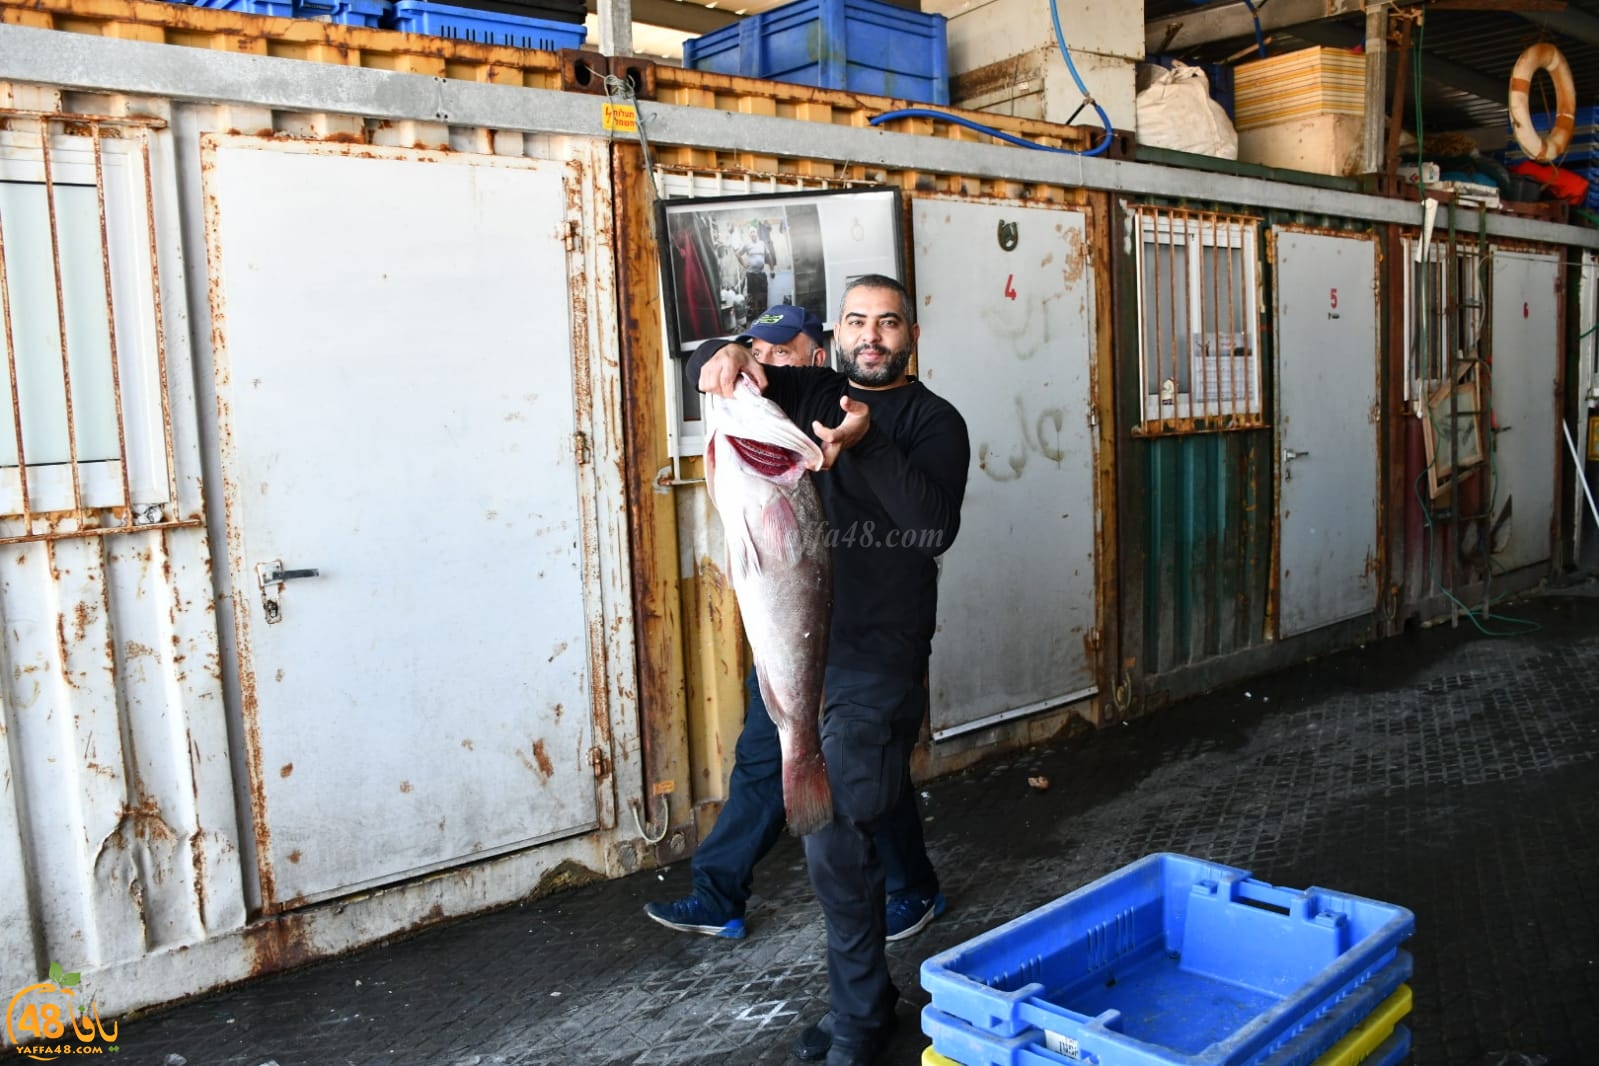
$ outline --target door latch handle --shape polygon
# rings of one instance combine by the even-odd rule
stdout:
[[[314,568],[285,570],[280,568],[280,564],[273,564],[273,568],[262,575],[263,583],[279,582],[320,576],[319,570]]]
[[[281,606],[280,599],[283,583],[287,581],[321,576],[317,568],[295,569],[285,569],[280,559],[268,562],[256,564],[257,581],[265,619],[268,624],[275,624],[281,620]]]
[[[1311,453],[1307,451],[1296,451],[1287,447],[1283,447],[1282,457],[1285,462],[1290,462],[1296,459],[1309,457]]]

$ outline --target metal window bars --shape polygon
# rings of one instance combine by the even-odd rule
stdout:
[[[200,525],[202,517],[175,515],[178,496],[151,163],[151,135],[166,124],[157,118],[0,109],[0,194],[0,239],[0,328],[10,412],[0,412],[0,544],[98,536],[152,528]]]
[[[1258,218],[1212,212],[1138,205],[1130,208],[1133,233],[1137,234],[1138,292],[1143,419],[1139,433],[1150,434],[1250,428],[1265,426],[1258,329],[1259,292],[1257,251]]]

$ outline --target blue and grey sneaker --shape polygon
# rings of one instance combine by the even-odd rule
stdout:
[[[889,897],[886,908],[886,942],[892,942],[904,939],[919,933],[933,920],[945,912],[948,903],[940,891],[929,898],[913,893],[902,893]]]
[[[740,939],[745,937],[744,919],[740,918],[725,920],[719,919],[694,895],[677,901],[661,903],[657,902],[646,903],[644,912],[653,920],[671,929],[723,938]]]

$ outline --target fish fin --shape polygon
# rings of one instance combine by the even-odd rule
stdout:
[[[782,769],[785,810],[788,827],[795,836],[804,837],[832,824],[835,816],[825,762],[819,751],[810,756],[786,761]]]
[[[801,552],[800,536],[797,517],[787,496],[777,495],[762,509],[760,543],[766,556],[783,567],[792,566],[798,559]]]
[[[730,545],[736,577],[758,576],[761,572],[760,552],[756,537],[747,520],[742,515],[732,530],[734,543]]]

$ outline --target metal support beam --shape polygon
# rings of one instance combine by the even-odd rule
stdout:
[[[305,112],[332,112],[380,119],[426,121],[518,132],[623,139],[602,125],[604,97],[126,40],[0,24],[0,80],[88,91]],[[798,159],[849,161],[863,166],[1091,188],[1128,195],[1174,198],[1397,224],[1418,224],[1422,208],[1414,202],[1242,176],[972,142],[645,101],[638,104],[639,118],[652,144],[739,150]],[[1490,212],[1483,221],[1488,234],[1529,241],[1599,249],[1599,231]]]
[[[598,0],[599,45],[602,55],[628,57],[633,53],[632,31],[632,0]]]
[[[1369,174],[1379,172],[1384,159],[1385,117],[1384,103],[1387,99],[1388,39],[1388,8],[1383,5],[1373,5],[1366,10],[1365,41],[1365,108],[1363,122],[1362,157],[1360,173]]]
[[[1237,3],[1210,6],[1146,22],[1146,52],[1151,55],[1184,50],[1213,42],[1254,36],[1254,18],[1245,3]],[[1257,7],[1262,31],[1291,30],[1302,25],[1340,16],[1360,14],[1365,7],[1363,0],[1273,0]]]
[[[638,23],[703,35],[738,21],[738,16],[731,12],[679,0],[631,0],[632,20]],[[594,14],[599,14],[599,0],[587,0],[587,10]]]

